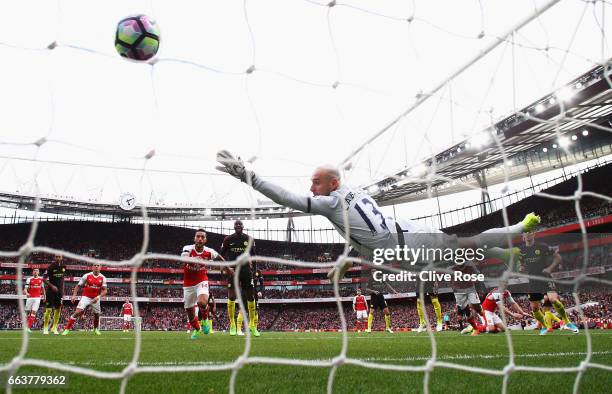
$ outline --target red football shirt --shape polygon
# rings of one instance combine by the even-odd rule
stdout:
[[[100,295],[102,288],[106,288],[106,277],[102,274],[95,275],[91,272],[84,275],[80,280],[78,284],[79,286],[84,288],[82,295],[89,298],[94,298]]]
[[[366,299],[364,295],[358,295],[360,296],[355,296],[353,300],[354,309],[357,311],[367,310],[367,304]]]
[[[26,280],[27,292],[27,297],[30,298],[40,298],[41,296],[43,279],[39,276],[40,277],[31,277]]]
[[[498,306],[498,302],[499,302],[503,299],[507,304],[515,302],[512,297],[510,292],[507,290],[502,293],[497,289],[493,289],[492,291],[488,293],[484,300],[482,304],[482,308],[487,311],[491,312],[495,312]]]
[[[206,265],[202,264],[188,263],[184,263],[184,282],[183,286],[186,287],[194,286],[204,281],[208,281]],[[185,257],[199,258],[203,260],[212,260],[218,257],[219,255],[215,250],[204,246],[202,252],[197,252],[194,245],[188,245],[183,248],[183,250],[180,256]]]
[[[127,315],[132,316],[133,314],[133,307],[131,303],[124,303],[122,307],[123,311],[123,315]]]

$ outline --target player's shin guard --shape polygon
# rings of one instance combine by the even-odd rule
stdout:
[[[255,301],[253,300],[251,301],[247,301],[248,310],[249,318],[249,326],[250,328],[254,328],[256,327],[255,322],[255,318],[256,310]]]
[[[425,326],[425,321],[422,306],[419,298],[417,298],[416,302],[417,312],[419,319],[419,325],[421,326]]]
[[[58,308],[53,310],[53,324],[52,331],[56,331],[58,328],[59,323],[61,314],[61,308]]]
[[[441,306],[438,297],[432,297],[431,300],[435,313],[437,320],[437,324],[440,325],[442,324],[442,319]]]
[[[45,331],[48,330],[51,317],[51,312],[53,311],[49,308],[46,308],[43,317],[43,328]]]
[[[235,328],[236,326],[236,321],[234,317],[235,315],[235,308],[236,304],[235,300],[228,300],[227,306],[229,323],[230,323],[230,328]]]
[[[563,304],[559,299],[552,303],[555,309],[559,314],[564,324],[566,324],[570,322],[570,320],[566,312]]]
[[[533,311],[533,315],[536,320],[543,326],[541,327],[547,327],[545,319],[543,314],[541,310],[539,309]]]
[[[390,315],[384,315],[385,323],[385,325],[386,329],[390,329]]]
[[[374,316],[372,312],[370,312],[368,316],[368,319],[367,328],[369,332],[371,330],[374,318]]]

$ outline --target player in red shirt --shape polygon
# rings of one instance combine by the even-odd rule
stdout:
[[[363,326],[366,321],[367,323],[368,313],[368,308],[367,301],[364,295],[362,295],[360,287],[359,289],[358,287],[356,295],[353,299],[353,309],[356,314],[357,323],[356,324],[357,332],[361,332],[362,328],[365,330],[364,326]]]
[[[495,288],[488,293],[483,302],[482,305],[485,315],[485,322],[486,326],[479,326],[478,328],[480,332],[488,332],[492,333],[505,331],[506,328],[501,319],[495,312],[503,307],[506,313],[518,319],[524,317],[532,317],[524,311],[514,300],[511,294],[508,290],[502,291],[497,288]],[[505,305],[509,305],[516,312],[514,312]]]
[[[43,284],[43,278],[39,276],[39,268],[34,268],[32,272],[33,276],[26,279],[25,292],[27,297],[25,309],[26,313],[28,316],[27,327],[27,331],[31,333],[32,326],[36,319],[36,314],[39,308],[41,300],[41,295],[43,299],[45,295],[45,290]]]
[[[123,332],[128,332],[129,330],[129,324],[132,319],[133,315],[133,306],[130,301],[128,297],[125,302],[122,306],[123,324]]]
[[[189,321],[193,330],[191,335],[191,339],[197,339],[201,330],[208,335],[210,328],[208,321],[208,307],[209,289],[206,264],[192,262],[188,262],[183,265],[184,273],[184,281],[183,285],[184,295],[184,306]],[[224,261],[223,257],[214,249],[204,246],[207,240],[206,233],[203,229],[199,229],[195,232],[194,239],[194,244],[184,246],[180,257],[189,257],[193,259],[212,260],[217,260]],[[198,314],[196,315],[195,307],[198,306]]]
[[[73,305],[76,300],[79,289],[83,287],[83,291],[82,296],[73,315],[70,317],[62,335],[67,335],[70,331],[78,318],[80,318],[87,307],[91,306],[94,317],[94,334],[101,335],[99,330],[100,304],[100,299],[106,295],[107,291],[107,285],[105,276],[100,273],[101,265],[97,263],[92,266],[92,272],[85,274],[74,289],[71,299]]]

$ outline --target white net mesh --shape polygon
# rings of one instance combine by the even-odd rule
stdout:
[[[611,84],[607,34],[608,1],[528,2],[499,5],[494,11],[481,4],[444,4],[443,14],[428,3],[381,4],[302,1],[259,3],[245,1],[215,8],[208,5],[149,2],[127,7],[118,2],[95,7],[62,0],[53,5],[28,2],[6,5],[0,14],[0,49],[7,69],[0,78],[10,94],[0,95],[0,106],[10,109],[3,118],[0,145],[2,189],[35,197],[37,213],[42,195],[97,202],[111,201],[134,184],[142,202],[143,240],[141,250],[128,261],[102,261],[103,265],[131,267],[131,293],[135,300],[138,269],[147,260],[187,261],[177,256],[149,253],[149,224],[146,205],[187,203],[213,205],[232,197],[232,204],[250,206],[255,214],[255,196],[249,187],[212,171],[216,150],[226,147],[252,158],[258,173],[278,176],[277,180],[293,189],[304,188],[304,177],[321,157],[343,162],[349,182],[365,185],[386,177],[427,185],[428,194],[437,181],[456,182],[480,191],[479,186],[437,174],[434,154],[471,137],[471,144],[499,119],[513,113],[542,125],[553,124],[560,141],[568,125],[592,127],[609,133],[612,128],[574,117],[563,97],[565,83],[593,67],[602,66],[604,79]],[[347,357],[348,337],[337,275],[333,284],[342,330],[342,350],[332,360],[305,360],[251,356],[251,336],[248,330],[243,354],[231,362],[217,365],[139,366],[142,333],[136,329],[132,361],[121,372],[109,372],[26,357],[30,338],[24,328],[20,352],[0,370],[12,373],[22,366],[37,366],[100,378],[121,380],[122,393],[133,374],[202,371],[232,371],[228,390],[235,393],[237,373],[247,364],[274,364],[330,368],[326,391],[332,392],[338,366],[353,365],[374,369],[424,373],[423,392],[429,392],[432,370],[445,368],[504,377],[501,392],[507,392],[510,375],[520,371],[576,373],[574,393],[589,367],[612,371],[612,367],[592,362],[593,349],[588,328],[584,330],[587,346],[584,360],[577,366],[552,368],[517,365],[511,333],[506,332],[509,357],[504,369],[482,368],[442,360],[436,350],[436,336],[429,330],[432,353],[423,366],[373,362]],[[116,20],[135,11],[149,14],[161,23],[163,48],[155,62],[140,65],[124,62],[112,51],[110,33]],[[577,172],[578,188],[572,197],[535,193],[552,200],[574,201],[584,247],[582,273],[572,280],[556,282],[574,285],[574,299],[582,317],[578,289],[587,281],[588,245],[580,201],[585,195],[611,201],[610,197],[583,190],[581,174]],[[0,252],[0,257],[18,258],[17,283],[22,283],[25,258],[33,252],[57,254],[90,264],[99,260],[34,244],[39,222],[33,221],[28,240],[17,250]],[[520,108],[554,91],[562,113],[551,120],[538,117],[539,111],[523,113]],[[348,243],[343,254],[334,263],[307,263],[257,255],[259,261],[296,267],[338,267],[348,261],[371,266],[370,262],[348,257]],[[503,163],[504,186],[509,184],[509,156],[513,150],[497,132],[485,135],[499,150]],[[29,24],[40,25],[35,34],[26,35],[27,27],[14,23],[27,15]],[[236,261],[208,265],[245,267],[249,252]],[[194,189],[185,186],[203,178],[210,187]],[[320,144],[330,134],[342,134],[337,142]],[[395,175],[401,168],[414,169],[407,178]],[[416,170],[423,160],[430,160],[428,169]],[[503,225],[510,225],[504,203]],[[25,327],[24,304],[18,304]],[[285,144],[297,137],[298,144]]]

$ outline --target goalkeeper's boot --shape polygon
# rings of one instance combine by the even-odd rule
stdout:
[[[261,334],[260,333],[257,329],[256,327],[252,327],[250,328],[251,334],[255,337],[260,337]]]
[[[461,334],[467,334],[471,333],[474,329],[472,325],[471,324],[467,326],[461,331]]]
[[[533,214],[535,213],[530,213],[525,216],[525,217],[521,223],[522,223],[524,233],[525,232],[530,232],[535,230],[539,224],[540,224],[541,220],[540,216]]]
[[[199,338],[200,331],[194,329],[191,334],[190,338],[191,340],[195,340]]]
[[[206,335],[208,335],[210,333],[210,329],[209,320],[203,320],[202,322],[201,320],[201,324],[202,332]]]
[[[575,334],[578,334],[579,332],[579,331],[578,327],[574,324],[570,322],[562,326],[562,329],[570,330],[571,331]]]
[[[238,330],[237,331],[237,335],[239,336],[243,336],[245,335],[243,331],[242,330],[242,329]]]
[[[544,336],[542,335],[547,335],[549,331],[548,328],[544,327],[540,329],[539,334],[539,335]]]
[[[66,329],[64,329],[61,335],[64,336],[68,335],[70,332],[70,330]],[[55,332],[54,333],[55,335]]]
[[[230,336],[236,336],[237,334],[237,330],[235,326],[230,326],[229,333]]]
[[[49,335],[49,330],[47,329],[43,329],[43,335]]]
[[[94,334],[97,335],[101,335],[101,333],[99,329],[97,328],[96,327],[93,331]]]

